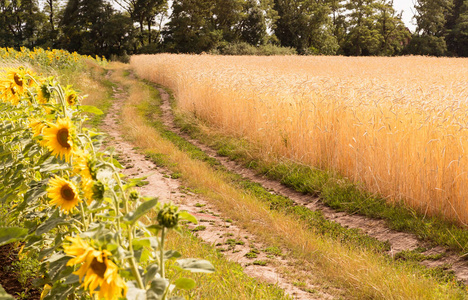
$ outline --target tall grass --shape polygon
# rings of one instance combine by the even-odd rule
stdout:
[[[287,56],[283,57],[231,57],[200,55],[134,55],[130,64],[140,77],[168,86],[174,91],[180,108],[192,112],[226,134],[246,137],[260,147],[264,155],[275,159],[286,158],[313,166],[338,172],[363,185],[370,191],[383,195],[390,201],[403,201],[425,213],[441,215],[465,224],[468,220],[468,208],[463,198],[468,192],[468,159],[465,153],[468,145],[467,104],[468,60],[455,58],[408,57],[390,58],[310,57]]]

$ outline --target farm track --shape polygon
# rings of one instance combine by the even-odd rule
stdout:
[[[281,275],[281,271],[285,266],[299,263],[277,258],[267,266],[261,266],[253,265],[251,260],[243,256],[253,247],[260,249],[265,247],[256,241],[255,237],[233,223],[225,221],[229,216],[220,217],[221,213],[203,198],[185,190],[179,180],[170,178],[168,171],[163,168],[158,167],[135,150],[133,146],[122,138],[118,122],[118,114],[127,96],[122,87],[116,87],[114,91],[114,102],[101,128],[113,138],[108,145],[115,147],[125,168],[124,174],[135,177],[148,176],[147,180],[149,184],[141,188],[141,194],[149,196],[155,196],[175,202],[183,209],[195,215],[206,229],[195,233],[203,240],[214,245],[220,245],[221,250],[228,258],[241,264],[247,274],[267,282],[277,284],[296,299],[332,299],[331,295],[310,283],[305,288],[316,291],[313,295],[298,288]],[[345,227],[361,229],[364,233],[381,241],[387,241],[391,244],[390,257],[404,250],[413,250],[419,247],[430,249],[422,254],[429,255],[444,253],[443,257],[438,260],[427,260],[420,263],[429,267],[448,266],[455,274],[459,280],[468,283],[468,263],[456,254],[440,246],[431,248],[427,242],[421,241],[414,235],[389,229],[383,221],[336,211],[326,206],[317,198],[297,192],[275,181],[258,175],[254,172],[225,157],[218,155],[216,151],[180,130],[175,124],[168,93],[163,89],[157,88],[163,101],[161,108],[163,112],[162,120],[167,129],[175,133],[202,150],[211,157],[216,159],[230,171],[239,174],[245,178],[260,184],[273,193],[284,196],[309,209],[321,211],[327,219],[336,222]],[[232,248],[227,247],[225,242],[229,236],[245,242],[245,246],[237,245]],[[258,259],[265,258],[260,255]],[[199,209],[202,204],[203,210]],[[306,268],[302,271],[307,272]]]
[[[186,210],[199,220],[199,225],[206,227],[202,230],[196,231],[195,235],[211,245],[215,245],[229,259],[242,265],[246,274],[270,284],[276,284],[295,299],[299,300],[314,299],[333,299],[334,297],[325,291],[321,291],[321,287],[308,283],[303,288],[314,292],[312,294],[297,287],[283,276],[281,270],[292,264],[297,265],[305,264],[283,256],[267,257],[266,253],[260,252],[255,260],[268,261],[268,265],[264,266],[253,264],[253,260],[244,256],[253,248],[262,250],[266,246],[258,242],[254,236],[238,226],[220,212],[204,198],[185,189],[180,180],[171,178],[170,171],[157,166],[136,150],[133,145],[122,137],[121,129],[119,123],[119,112],[128,94],[119,86],[113,89],[114,95],[114,101],[101,126],[102,130],[111,137],[105,146],[114,148],[123,167],[122,173],[133,178],[147,176],[146,180],[148,184],[138,189],[143,196],[159,197],[162,202],[171,201],[179,206],[181,210]],[[170,112],[170,106],[165,102],[165,120]],[[310,270],[305,268],[302,272],[304,276],[314,276],[313,274],[309,274]],[[236,240],[236,245],[228,241]],[[194,225],[189,226],[196,230]]]

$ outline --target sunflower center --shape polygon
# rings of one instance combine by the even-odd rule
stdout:
[[[61,196],[64,200],[68,201],[72,201],[74,200],[76,195],[74,190],[68,185],[64,185],[61,189]]]
[[[69,143],[68,142],[69,132],[67,128],[63,128],[59,130],[57,134],[57,140],[60,145],[65,148],[69,148],[71,147]]]
[[[14,76],[14,80],[17,85],[21,87],[23,86],[23,81],[18,74],[15,73]]]
[[[67,99],[66,99],[68,103],[68,104],[73,105],[76,101],[76,96],[75,94],[72,94],[68,95]]]
[[[93,260],[90,266],[92,269],[99,277],[104,278],[104,275],[107,268],[105,261],[106,258],[104,256],[104,260],[103,262],[99,262],[95,257]]]

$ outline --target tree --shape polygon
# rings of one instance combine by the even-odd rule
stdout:
[[[350,0],[344,4],[347,12],[343,26],[347,33],[344,38],[340,39],[342,48],[341,52],[347,55],[391,55],[400,54],[410,39],[411,35],[401,19],[401,13],[398,15],[393,7],[393,0],[358,0],[356,1]]]
[[[238,27],[240,34],[240,40],[241,40],[255,46],[266,43],[267,30],[266,15],[258,2],[254,0],[250,0],[246,2],[243,10],[244,12]]]
[[[465,0],[458,10],[457,17],[453,26],[450,30],[448,28],[447,45],[449,52],[453,55],[467,57],[468,55],[468,1]]]
[[[136,21],[140,24],[140,32],[142,43],[143,45],[143,40],[144,32],[143,27],[146,22],[147,28],[148,45],[152,44],[152,25],[154,24],[156,16],[163,13],[167,10],[167,0],[136,0],[134,3],[134,7],[132,15],[132,19]]]
[[[376,6],[373,0],[350,0],[345,5],[348,12],[347,19],[347,27],[348,33],[345,41],[342,47],[345,54],[350,55],[377,55],[383,39],[375,25],[376,21],[375,10]]]
[[[416,32],[408,47],[410,53],[416,54],[441,56],[447,54],[447,46],[445,38],[447,31],[445,26],[449,15],[453,7],[453,0],[416,0],[415,8],[417,13],[415,17],[417,24]]]
[[[70,51],[76,51],[82,54],[109,56],[111,54],[117,54],[123,52],[122,46],[132,39],[133,33],[132,31],[133,27],[132,21],[129,17],[119,13],[116,13],[110,4],[104,2],[104,0],[69,0],[66,7],[61,21],[62,31],[63,34],[60,41],[60,46]]]
[[[10,1],[6,0],[0,0],[0,42],[5,46],[9,46],[18,47],[22,46],[33,47],[37,45],[37,38],[43,22],[44,16],[39,10],[37,0],[14,0]]]
[[[402,13],[397,14],[393,6],[393,0],[384,0],[375,6],[377,11],[376,19],[377,21],[376,26],[379,33],[382,37],[378,55],[391,55],[400,54],[411,39],[411,34],[402,21]]]
[[[223,34],[222,30],[214,28],[212,20],[215,3],[208,0],[174,0],[172,7],[172,15],[163,32],[163,37],[168,51],[174,52],[191,53],[200,53],[204,51],[208,51],[216,47],[222,39]]]
[[[334,54],[338,47],[336,39],[333,35],[330,15],[330,8],[327,2],[320,0],[315,1],[309,0],[275,0],[275,4],[274,8],[278,13],[278,18],[274,32],[281,44],[283,46],[296,48],[299,54]]]

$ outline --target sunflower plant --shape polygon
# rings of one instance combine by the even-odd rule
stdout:
[[[0,221],[0,245],[11,243],[21,244],[23,254],[36,253],[41,261],[41,276],[35,279],[35,284],[43,288],[41,299],[104,299],[108,300],[127,299],[181,299],[171,296],[177,289],[188,290],[195,286],[195,281],[179,276],[185,271],[210,273],[215,270],[209,261],[196,259],[181,259],[181,252],[164,248],[168,230],[180,230],[180,221],[198,222],[192,215],[169,203],[163,204],[156,198],[142,197],[135,189],[142,179],[125,178],[119,171],[122,167],[114,158],[112,149],[102,150],[103,135],[85,127],[86,113],[102,113],[98,108],[80,105],[80,95],[69,86],[62,88],[53,77],[43,78],[24,68],[7,69],[0,77],[0,170],[3,176],[0,182],[0,206],[2,217]],[[172,281],[167,278],[167,260],[177,260],[171,266],[178,275]],[[150,211],[154,211],[156,218],[147,217]]]

